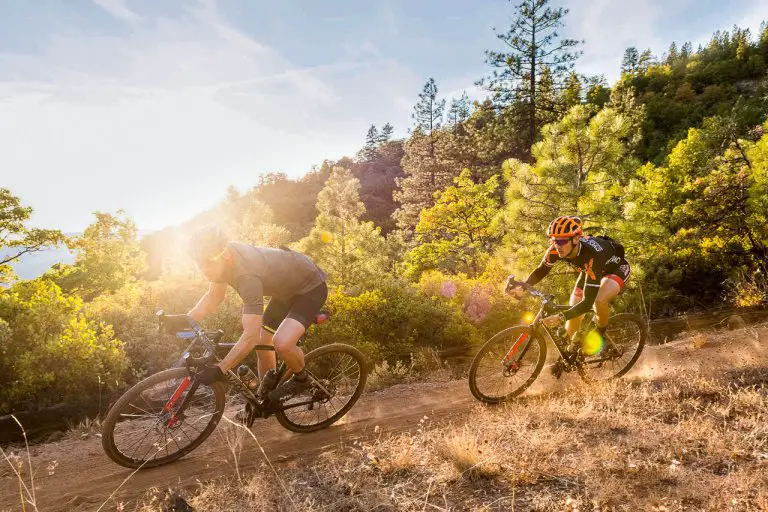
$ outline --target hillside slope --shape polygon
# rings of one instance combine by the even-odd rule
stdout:
[[[225,421],[200,449],[175,464],[134,474],[101,510],[115,510],[121,502],[131,511],[151,487],[180,489],[198,510],[373,510],[421,510],[427,503],[440,510],[511,510],[563,510],[566,502],[583,511],[605,506],[636,510],[653,505],[658,510],[753,510],[768,506],[768,327],[705,337],[700,335],[648,349],[634,371],[621,382],[587,388],[570,375],[557,382],[544,377],[519,402],[498,408],[481,407],[471,398],[465,381],[402,385],[366,395],[341,424],[312,435],[293,435],[271,420],[255,424],[253,431],[281,478],[279,483],[253,439],[233,432]],[[131,473],[107,460],[96,437],[31,447],[38,510],[96,510]],[[16,510],[20,507],[18,482],[7,465],[0,472],[0,510]],[[236,469],[227,441],[242,446]],[[225,477],[209,487],[199,483]],[[244,482],[234,485],[237,468]]]

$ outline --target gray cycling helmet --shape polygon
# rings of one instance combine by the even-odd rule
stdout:
[[[208,261],[223,253],[229,240],[227,234],[220,228],[216,225],[210,224],[196,230],[189,240],[189,254],[195,261],[202,262]]]

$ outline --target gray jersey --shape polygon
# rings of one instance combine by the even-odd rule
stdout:
[[[320,285],[325,281],[326,274],[306,256],[293,250],[258,247],[238,242],[229,242],[228,246],[233,256],[233,264],[221,282],[231,285],[243,299],[243,314],[263,314],[263,295],[285,299],[306,293]]]

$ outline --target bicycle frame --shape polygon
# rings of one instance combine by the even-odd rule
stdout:
[[[566,343],[558,336],[553,336],[549,329],[542,323],[543,317],[570,309],[570,306],[559,305],[554,302],[554,295],[545,294],[536,290],[528,285],[510,280],[510,284],[522,285],[531,295],[541,300],[541,307],[528,327],[532,334],[540,336],[553,345],[568,366],[572,366],[578,363],[579,352],[570,349],[570,340]],[[530,345],[530,333],[523,333],[515,342],[502,361],[502,364],[506,367],[510,366],[524,357]],[[598,364],[612,359],[606,357],[588,360],[589,364]],[[515,359],[515,354],[521,349],[519,357]],[[585,324],[582,322],[582,330]],[[592,313],[584,313],[587,315]]]
[[[219,362],[218,349],[225,348],[230,348],[235,344],[227,343],[214,343],[207,334],[199,325],[191,327],[190,336],[185,336],[186,339],[192,338],[192,342],[188,346],[183,355],[182,359],[189,370],[211,362]],[[240,395],[260,412],[260,416],[265,418],[277,411],[286,410],[312,404],[314,400],[302,401],[285,405],[271,403],[268,397],[261,397],[257,395],[230,369],[225,373],[227,383],[238,391]],[[170,414],[167,424],[170,428],[183,419],[183,413],[197,389],[199,383],[192,374],[184,379],[165,406],[163,411]],[[275,388],[280,384],[289,368],[284,361],[280,361],[276,368]],[[198,342],[202,344],[204,349],[204,355],[199,358],[191,357],[190,352]],[[274,347],[270,345],[256,345],[253,350],[275,351]],[[181,403],[175,413],[170,413],[176,403],[183,394],[184,396]],[[304,336],[297,342],[297,346],[301,346],[305,338]],[[189,391],[185,396],[183,392],[191,386]]]

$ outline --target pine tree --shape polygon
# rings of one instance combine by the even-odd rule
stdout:
[[[673,65],[676,63],[680,56],[677,47],[676,43],[673,41],[670,46],[668,50],[666,60],[666,64]]]
[[[381,132],[379,134],[377,141],[379,145],[383,144],[389,141],[391,138],[394,130],[391,124],[388,121],[382,128]]]
[[[636,47],[630,47],[625,50],[624,56],[622,61],[622,65],[621,69],[623,73],[633,74],[637,72],[639,68],[639,63],[640,55]]]
[[[380,234],[380,229],[371,222],[360,221],[366,210],[359,196],[360,183],[349,170],[341,167],[334,167],[324,187],[317,196],[318,215],[314,227],[308,236],[299,242],[300,250],[309,256],[323,269],[327,272],[331,283],[347,286],[370,283],[386,269],[388,262],[386,242]]]
[[[380,136],[377,129],[375,125],[371,125],[367,133],[365,145],[362,151],[362,155],[364,160],[369,161],[375,158],[376,154],[377,146],[380,140]]]
[[[414,107],[413,119],[416,121],[415,127],[429,137],[429,155],[434,156],[434,149],[433,132],[441,127],[446,101],[445,99],[437,100],[438,90],[434,78],[430,78],[425,84],[419,96],[419,101]]]
[[[582,83],[580,77],[576,72],[572,72],[569,76],[567,80],[562,94],[561,101],[564,107],[568,109],[581,103],[582,99]]]
[[[538,101],[538,91],[539,75],[548,68],[554,83],[559,85],[564,81],[580,53],[572,50],[581,42],[570,39],[559,39],[558,29],[563,25],[563,19],[569,10],[547,6],[550,0],[523,0],[516,8],[517,18],[506,33],[497,33],[497,38],[505,44],[508,49],[501,51],[490,50],[486,52],[486,61],[493,69],[490,75],[481,81],[493,95],[494,102],[503,106],[508,106],[513,103],[521,103],[524,107],[523,112],[527,126],[528,148],[534,143],[539,125],[537,121],[541,107]]]
[[[452,99],[448,113],[448,123],[453,126],[459,125],[468,119],[471,113],[470,102],[465,90],[457,100],[456,98]]]
[[[562,109],[560,102],[561,97],[558,93],[556,85],[549,66],[544,66],[539,76],[537,87],[537,101],[538,105],[537,120],[537,126],[542,126],[556,120]]]
[[[734,37],[736,40],[736,59],[742,61],[746,59],[747,52],[749,45],[750,34],[749,29],[744,30],[739,30],[734,32]]]
[[[425,208],[431,207],[434,203],[434,194],[451,184],[454,177],[458,175],[461,169],[458,162],[444,157],[447,147],[454,141],[452,132],[444,130],[437,131],[430,136],[423,134],[420,130],[414,132],[406,144],[405,151],[401,164],[406,177],[397,180],[398,188],[393,194],[394,200],[400,204],[398,209],[393,215],[400,229],[407,231],[405,236],[409,238],[418,221],[420,212]]]
[[[651,65],[655,64],[655,57],[652,52],[650,47],[642,52],[638,60],[638,70],[644,73]]]
[[[687,42],[681,47],[681,51],[680,54],[681,58],[687,61],[691,56],[693,53],[692,45],[691,42]]]
[[[406,255],[407,274],[416,279],[422,271],[436,269],[450,273],[465,273],[472,277],[482,274],[489,256],[499,240],[498,234],[492,226],[492,220],[497,215],[500,205],[500,201],[496,191],[498,187],[498,175],[493,176],[485,183],[474,183],[470,170],[466,169],[443,191],[436,194],[437,198],[433,206],[422,211],[416,229],[417,246]]]
[[[586,98],[587,102],[598,107],[602,107],[604,105],[610,100],[611,90],[607,83],[606,79],[603,75],[600,75],[587,78],[587,91]]]
[[[603,229],[621,220],[623,189],[633,175],[636,163],[628,155],[626,140],[630,127],[626,118],[612,108],[604,108],[598,112],[590,105],[579,105],[574,107],[560,120],[542,128],[542,140],[534,145],[535,164],[527,164],[515,159],[508,160],[504,166],[508,187],[506,193],[506,206],[500,218],[501,226],[507,234],[509,245],[518,254],[513,258],[527,267],[540,257],[541,236],[550,220],[559,215],[579,215],[588,220],[591,226]]]

